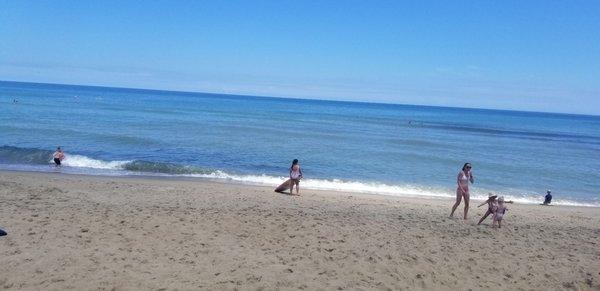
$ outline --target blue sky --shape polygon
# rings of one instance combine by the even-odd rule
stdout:
[[[600,1],[230,1],[20,1],[0,0],[0,80],[44,82],[288,97],[542,111],[593,114],[600,113]]]

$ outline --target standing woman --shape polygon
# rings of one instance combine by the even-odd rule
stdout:
[[[466,221],[469,207],[469,181],[474,184],[474,178],[470,168],[472,168],[470,163],[465,163],[462,169],[459,173],[457,177],[457,183],[458,187],[457,188],[456,201],[452,208],[451,212],[450,217],[452,217],[457,207],[460,205],[462,198],[464,198],[465,205],[464,210],[464,218]]]
[[[298,159],[294,159],[291,166],[289,172],[290,170],[290,194],[293,194],[294,185],[296,185],[296,195],[300,195],[299,192],[299,185],[300,179],[304,178],[303,177],[303,174],[301,169],[299,163]]]

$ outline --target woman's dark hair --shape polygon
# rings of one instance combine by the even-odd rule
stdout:
[[[290,167],[290,171],[292,169],[294,165],[298,164],[299,160],[298,162],[298,159],[294,159],[292,162],[292,165]]]
[[[471,164],[468,162],[464,164],[462,168],[462,171],[466,171],[465,170],[468,164],[469,165]]]

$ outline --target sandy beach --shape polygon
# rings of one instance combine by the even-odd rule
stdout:
[[[256,290],[288,289],[469,290],[493,289],[506,290],[600,290],[600,208],[527,205],[510,205],[502,229],[490,229],[491,219],[479,227],[475,224],[486,208],[475,208],[479,201],[472,201],[469,221],[447,218],[452,200],[419,199],[303,190],[300,197],[273,193],[272,188],[200,181],[82,176],[52,173],[0,172],[0,227],[8,231],[8,236],[0,237],[0,288],[35,290],[93,289],[114,290],[157,289],[227,289]]]

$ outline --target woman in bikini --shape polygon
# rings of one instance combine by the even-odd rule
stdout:
[[[302,171],[300,167],[298,159],[294,159],[290,168],[290,174],[289,172],[290,180],[290,194],[292,194],[294,186],[295,184],[296,186],[296,195],[300,195],[299,192],[299,183],[301,178],[302,180],[303,176]]]
[[[469,182],[474,183],[474,177],[471,171],[472,167],[470,163],[465,163],[462,169],[459,173],[457,177],[457,186],[458,184],[456,195],[456,201],[452,208],[451,212],[450,217],[452,217],[456,209],[460,204],[462,199],[464,198],[465,205],[464,208],[464,218],[466,221],[469,207]]]

